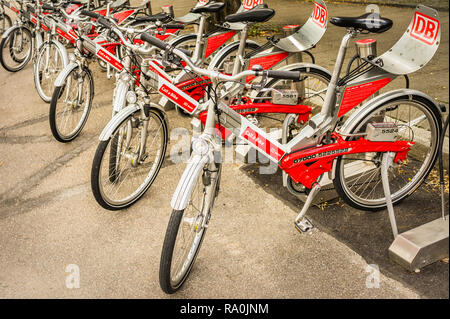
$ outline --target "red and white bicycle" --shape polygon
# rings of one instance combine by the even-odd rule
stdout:
[[[150,51],[143,46],[140,50],[134,49],[129,53],[141,63],[135,62],[143,72],[136,82],[132,69],[122,61],[115,66],[119,72],[113,100],[114,116],[104,129],[99,138],[99,144],[93,162],[91,174],[91,184],[93,193],[98,203],[106,209],[114,210],[127,208],[138,200],[150,186],[159,170],[148,164],[152,157],[148,150],[157,148],[151,140],[141,139],[141,143],[126,147],[127,143],[116,143],[125,139],[119,136],[125,135],[130,139],[140,135],[148,136],[142,126],[133,124],[126,129],[127,123],[142,123],[141,109],[145,107],[139,103],[147,104],[165,114],[161,106],[145,101],[149,92],[159,94],[176,104],[185,113],[191,115],[197,124],[205,123],[208,104],[207,99],[211,82],[207,76],[198,75],[181,60],[172,69],[183,68],[177,77],[163,69],[165,59],[157,55],[149,55]],[[326,30],[316,24],[315,15],[320,19],[320,12],[325,12],[322,17],[326,15],[325,4],[320,0],[315,4],[315,13],[298,32],[277,42],[277,44],[290,43],[302,44],[297,38],[310,40],[299,48],[291,48],[291,52],[285,51],[270,42],[264,47],[249,58],[245,58],[243,53],[247,46],[247,31],[251,23],[264,21],[274,15],[274,10],[263,7],[257,7],[246,10],[239,10],[229,18],[241,28],[241,40],[230,44],[221,49],[213,59],[219,62],[237,50],[234,73],[238,73],[247,68],[256,60],[270,68],[285,60],[290,55],[316,43]],[[253,103],[251,98],[240,83],[229,83],[222,98],[230,104],[234,101],[239,104],[230,106],[243,116],[251,116],[254,124],[256,115],[264,115],[271,113],[281,117],[291,114],[296,115],[299,124],[307,121],[311,115],[313,101],[319,102],[324,94],[331,75],[325,69],[310,63],[294,63],[283,67],[303,71],[301,85],[306,95],[295,96],[292,103],[275,103],[266,93],[261,96],[264,102]],[[205,50],[214,49],[208,39],[205,47],[200,36],[193,52],[175,41],[167,43],[160,41],[153,51],[159,47],[175,47],[189,52],[190,62],[199,67],[204,65]],[[201,22],[205,19],[204,13],[221,9],[224,3],[209,2],[205,5],[196,7],[195,11],[202,15]],[[160,130],[164,138],[153,140],[158,143],[160,153],[157,158],[164,156],[168,141],[165,128]],[[295,87],[298,83],[280,83],[271,81],[265,85],[267,91],[272,88],[279,92],[282,85],[291,88],[291,84]],[[127,29],[116,25],[113,20],[109,20],[112,32],[127,37]],[[210,63],[208,67],[216,72],[223,72],[222,68],[214,68]],[[108,55],[108,64],[116,61],[113,56]],[[254,77],[247,77],[246,81],[251,81]],[[132,30],[137,39],[139,34]],[[318,7],[325,9],[318,12]],[[168,69],[175,63],[168,64]],[[224,136],[230,133],[223,131]],[[315,103],[319,108],[321,103]]]
[[[277,71],[264,71],[257,67],[231,76],[200,68],[194,65],[187,56],[175,48],[168,48],[152,37],[146,37],[148,42],[182,58],[195,73],[210,78],[215,89],[210,101],[203,133],[192,142],[192,154],[171,201],[173,210],[167,229],[162,251],[160,267],[160,286],[167,293],[175,293],[186,280],[197,256],[211,217],[215,199],[220,189],[222,145],[215,137],[217,125],[225,127],[250,144],[272,161],[287,174],[291,188],[304,189],[308,195],[306,202],[295,220],[295,227],[302,232],[308,232],[314,227],[305,216],[314,198],[320,190],[320,181],[326,174],[332,180],[340,196],[351,206],[366,210],[377,210],[385,208],[389,199],[395,204],[409,196],[420,186],[431,170],[436,160],[442,127],[441,112],[432,98],[421,92],[411,89],[400,89],[383,93],[355,110],[355,107],[400,75],[416,72],[430,61],[439,46],[440,38],[440,24],[437,12],[430,8],[419,5],[407,30],[398,42],[383,55],[365,58],[363,63],[341,78],[340,75],[349,41],[362,32],[383,33],[392,27],[392,21],[375,14],[366,14],[355,18],[343,17],[330,19],[331,24],[348,29],[341,43],[332,77],[320,112],[311,118],[305,127],[286,144],[280,143],[228,106],[223,100],[217,87],[222,82],[239,82],[244,86],[255,89],[255,85],[247,84],[244,79],[249,76],[262,76],[263,80],[268,77],[280,79],[300,79],[300,72]],[[389,184],[392,196],[386,197],[383,185]]]

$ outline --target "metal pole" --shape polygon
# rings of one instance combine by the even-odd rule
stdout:
[[[391,225],[394,237],[395,239],[398,235],[398,231],[396,223],[395,214],[393,207],[388,177],[388,169],[393,159],[393,154],[390,152],[385,152],[383,156],[380,169],[381,173],[382,183],[384,192]]]

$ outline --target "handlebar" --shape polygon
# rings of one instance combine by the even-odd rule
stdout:
[[[266,70],[247,70],[232,76],[223,74],[217,71],[213,71],[201,68],[196,66],[188,57],[192,55],[192,52],[184,49],[174,47],[168,43],[162,41],[154,37],[147,33],[143,33],[141,36],[141,39],[158,48],[162,50],[169,50],[186,62],[188,66],[192,69],[192,71],[198,74],[207,76],[213,79],[218,79],[224,81],[238,81],[249,76],[265,76],[270,77],[276,79],[282,79],[298,81],[300,78],[300,71],[288,71]]]
[[[56,8],[52,6],[47,4],[43,4],[42,7],[43,10],[52,11],[54,11]]]
[[[83,15],[96,19],[97,19],[101,17],[103,17],[99,14],[91,11],[86,10],[82,10],[81,9],[80,14]]]
[[[272,70],[268,70],[267,72],[267,76],[274,79],[283,79],[288,80],[299,81],[301,75],[300,71],[282,71]]]
[[[167,29],[184,29],[185,27],[185,25],[183,24],[172,24],[168,23],[170,24],[166,24],[163,26]]]
[[[142,40],[162,50],[164,50],[168,49],[172,47],[169,43],[164,42],[155,37],[152,36],[147,33],[143,33],[141,36],[141,40]],[[193,52],[185,49],[179,48],[177,48],[179,51],[186,55],[190,57],[192,56]]]

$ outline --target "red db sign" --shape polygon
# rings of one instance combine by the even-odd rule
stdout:
[[[327,20],[327,12],[326,8],[316,2],[315,3],[313,15],[313,21],[322,28],[324,28],[326,24]]]
[[[417,39],[429,45],[433,45],[438,35],[439,29],[439,21],[435,19],[418,12],[415,13],[414,22],[410,34],[413,38]]]
[[[263,0],[243,0],[243,8],[247,10],[251,9],[258,5],[263,3]]]

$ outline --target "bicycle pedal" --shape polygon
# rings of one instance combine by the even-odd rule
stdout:
[[[314,225],[313,225],[305,216],[301,221],[297,222],[294,221],[295,228],[301,233],[312,233],[313,229],[315,229]]]

